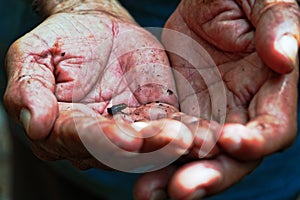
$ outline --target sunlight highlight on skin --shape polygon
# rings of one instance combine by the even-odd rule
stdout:
[[[200,165],[196,165],[194,166],[189,168],[188,171],[185,171],[178,176],[178,180],[182,183],[182,188],[184,188],[186,190],[191,190],[195,189],[196,186],[208,184],[210,182],[215,179],[217,179],[222,176],[221,175],[218,171],[211,168],[208,168],[204,166]]]
[[[135,122],[130,125],[137,131],[141,131],[142,129],[147,127],[148,125],[149,127],[149,123],[143,122]]]

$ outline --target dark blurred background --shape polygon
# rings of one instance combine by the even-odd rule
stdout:
[[[8,128],[7,117],[3,107],[3,95],[5,90],[6,84],[6,78],[4,69],[5,61],[5,55],[11,43],[21,36],[28,30],[35,26],[39,22],[38,18],[32,10],[29,3],[25,1],[19,0],[0,0],[0,14],[1,12],[0,21],[0,91],[1,95],[0,106],[0,200],[10,200],[12,195],[10,191],[12,182],[11,157],[12,148],[11,147],[11,140]]]

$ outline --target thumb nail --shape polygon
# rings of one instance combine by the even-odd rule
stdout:
[[[297,61],[298,47],[298,43],[296,39],[296,38],[291,35],[285,35],[281,37],[275,46],[275,47],[281,54],[285,56],[290,60],[292,69],[293,68],[296,67]]]
[[[167,195],[165,191],[163,190],[157,190],[153,192],[151,196],[150,200],[165,200],[167,199]]]
[[[27,134],[28,132],[29,134],[30,119],[31,121],[31,115],[29,111],[30,110],[24,109],[22,109],[20,113],[20,121],[22,124]]]

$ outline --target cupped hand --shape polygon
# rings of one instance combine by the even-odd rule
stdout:
[[[151,195],[162,197],[167,190],[172,199],[197,199],[220,192],[234,184],[253,170],[264,156],[280,151],[291,145],[296,135],[298,64],[297,56],[299,40],[299,11],[296,2],[287,0],[275,1],[234,1],[230,0],[196,1],[181,1],[177,9],[166,23],[166,28],[174,30],[189,36],[204,48],[215,62],[222,81],[207,81],[200,72],[211,68],[202,60],[201,53],[195,55],[195,49],[193,45],[180,38],[177,34],[169,35],[167,30],[163,36],[163,42],[167,49],[179,48],[186,52],[185,56],[170,53],[171,64],[173,68],[189,81],[197,95],[202,118],[224,119],[223,128],[220,135],[216,133],[221,153],[211,160],[201,160],[188,163],[176,168],[170,167],[142,176],[136,185],[135,192],[136,199],[149,199]],[[175,73],[178,89],[180,105],[192,113],[194,111],[188,109],[188,105],[192,105],[189,99],[190,92],[184,90]],[[218,100],[212,100],[218,91],[223,91],[214,86],[222,83],[226,96]],[[215,109],[225,98],[226,104],[226,109]],[[192,61],[198,57],[200,61]],[[153,186],[146,188],[145,184]],[[214,80],[214,76],[207,79]]]
[[[154,122],[132,123],[138,121],[150,121],[165,117],[170,113],[177,112],[178,104],[175,85],[167,56],[160,43],[149,33],[137,25],[121,6],[113,13],[94,7],[90,8],[88,4],[82,4],[65,12],[59,12],[48,17],[44,22],[15,42],[10,48],[7,55],[6,66],[8,77],[8,84],[4,99],[7,111],[15,120],[19,120],[23,125],[32,146],[34,153],[39,157],[46,160],[67,159],[80,168],[105,167],[99,160],[95,159],[85,147],[82,140],[84,138],[100,151],[106,152],[111,157],[118,154],[116,149],[111,149],[105,141],[106,136],[117,146],[126,151],[118,152],[125,155],[129,152],[143,152],[153,150],[167,144],[170,140],[174,141],[175,127],[180,128],[181,122],[166,119]],[[179,150],[168,153],[180,154],[192,144],[192,135],[187,128],[185,133],[177,138],[175,142]],[[156,137],[151,137],[146,143],[142,137],[155,131],[161,133]],[[119,104],[124,105],[110,113],[106,109]]]

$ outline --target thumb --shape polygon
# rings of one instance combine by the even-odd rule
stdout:
[[[26,52],[30,47],[31,41],[27,43],[22,40],[17,40],[10,48],[7,54],[6,61],[6,67],[8,78],[8,83],[4,98],[5,107],[10,116],[17,120],[19,120],[23,126],[29,138],[35,140],[43,139],[47,137],[51,130],[57,115],[58,108],[56,99],[54,95],[54,84],[55,82],[52,71],[45,65],[36,61],[40,57],[36,54]]]
[[[282,74],[287,73],[293,70],[297,65],[297,57],[299,41],[300,28],[299,17],[300,16],[298,4],[293,0],[282,0],[276,1],[265,0],[261,1],[256,1],[253,7],[252,14],[251,18],[253,23],[256,28],[256,34],[255,38],[256,42],[256,48],[259,55],[266,64],[272,69],[277,72]]]

